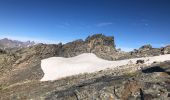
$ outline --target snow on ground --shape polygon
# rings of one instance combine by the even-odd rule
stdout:
[[[103,70],[107,68],[114,68],[120,66],[126,65],[130,62],[133,64],[135,64],[137,60],[145,60],[145,64],[150,64],[154,62],[155,61],[162,62],[168,60],[170,60],[170,54],[158,56],[150,57],[137,58],[124,60],[116,61],[110,61],[99,58],[94,54],[92,53],[86,53],[73,57],[69,58],[57,57],[53,57],[45,59],[44,58],[41,62],[41,67],[44,73],[44,77],[40,80],[43,81],[56,80],[61,78],[73,75],[76,75],[82,73],[91,73],[97,71]]]

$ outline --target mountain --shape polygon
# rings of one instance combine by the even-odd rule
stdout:
[[[5,39],[1,39],[0,42],[0,47],[1,49],[12,48],[19,48],[28,47],[36,44],[35,43],[35,42],[28,41],[24,42],[23,42],[16,40],[11,40],[7,38],[3,38]]]
[[[64,44],[61,43],[57,44],[35,44],[23,47],[19,47],[18,49],[14,50],[10,46],[4,46],[11,48],[10,50],[4,49],[0,49],[0,100],[23,100],[27,99],[38,100],[59,100],[92,99],[96,98],[100,99],[109,100],[107,99],[113,100],[117,99],[121,100],[134,99],[140,99],[145,98],[144,100],[160,99],[164,100],[168,100],[170,96],[170,89],[169,82],[170,74],[169,76],[170,68],[170,61],[160,62],[154,62],[152,65],[148,66],[144,64],[129,64],[122,66],[118,66],[122,69],[109,69],[103,70],[93,73],[88,73],[71,76],[57,80],[41,82],[42,77],[44,76],[44,72],[41,68],[41,60],[51,57],[64,57],[68,58],[76,56],[85,53],[93,53],[98,57],[107,60],[119,60],[133,58],[146,57],[163,55],[170,54],[170,45],[165,47],[159,48],[154,48],[150,46],[143,46],[140,48],[130,52],[124,52],[116,49],[113,36],[106,36],[102,34],[94,34],[96,35],[89,36],[84,40],[80,39],[75,41]]]

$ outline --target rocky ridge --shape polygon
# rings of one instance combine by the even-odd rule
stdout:
[[[8,50],[0,49],[0,99],[4,100],[8,99],[15,100],[22,99],[20,100],[27,99],[31,99],[31,98],[36,100],[41,99],[53,100],[58,99],[87,99],[91,98],[108,99],[106,98],[125,100],[130,97],[135,98],[140,98],[140,90],[145,95],[149,96],[149,98],[161,97],[156,95],[160,94],[159,89],[155,91],[159,93],[152,95],[155,90],[150,87],[148,91],[145,85],[150,84],[153,88],[156,86],[163,90],[166,95],[165,97],[167,98],[169,94],[169,87],[162,87],[162,85],[168,85],[169,72],[159,72],[159,74],[164,76],[158,76],[155,72],[147,74],[141,71],[139,72],[135,70],[130,69],[116,70],[108,70],[90,74],[86,74],[75,76],[70,77],[56,81],[52,82],[38,82],[43,76],[44,74],[40,66],[41,60],[46,58],[55,56],[66,57],[72,57],[78,55],[82,53],[95,53],[99,57],[108,60],[116,60],[132,58],[150,56],[154,56],[164,54],[170,54],[170,46],[159,48],[153,48],[149,45],[143,46],[140,48],[130,52],[124,52],[117,50],[114,41],[114,37],[108,37],[102,34],[97,34],[90,36],[84,40],[78,40],[64,44],[58,43],[60,44],[39,44],[30,46],[25,48],[21,48],[16,50]],[[135,93],[130,94],[126,95],[128,88],[133,86],[129,84],[136,84],[137,87],[140,87],[130,91]],[[166,70],[168,69],[170,64],[166,62],[162,65],[161,63],[156,66],[166,66]],[[152,80],[150,83],[146,82],[149,80]],[[158,79],[153,81],[156,76]],[[127,85],[127,90],[126,88],[125,82]],[[141,82],[143,88],[140,86]],[[119,85],[121,90],[119,92]],[[136,92],[138,95],[134,96]],[[141,66],[145,66],[147,65],[139,65]],[[155,67],[153,66],[147,66],[149,67]],[[93,96],[89,95],[93,93]],[[135,65],[130,65],[134,67]],[[112,84],[114,82],[115,86]],[[125,87],[120,87],[124,85]]]

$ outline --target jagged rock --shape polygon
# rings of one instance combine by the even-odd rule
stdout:
[[[26,48],[16,49],[10,49],[6,50],[6,54],[1,56],[1,72],[2,77],[5,76],[7,80],[3,80],[3,84],[4,83],[8,81],[9,84],[13,84],[13,83],[25,80],[34,80],[41,79],[43,75],[43,73],[40,67],[41,60],[50,57],[58,56],[63,57],[71,57],[76,56],[82,53],[87,53],[91,52],[96,54],[99,57],[108,60],[116,60],[132,58],[136,57],[151,56],[161,54],[158,52],[162,50],[153,48],[150,50],[139,52],[139,50],[137,50],[138,52],[132,53],[132,54],[124,52],[118,52],[115,48],[114,38],[112,37],[108,37],[104,35],[100,34],[96,34],[92,36],[90,36],[84,40],[78,40],[64,44],[58,43],[60,44],[39,44],[31,46]],[[146,46],[147,48],[150,46]],[[10,70],[5,70],[8,69]]]
[[[59,55],[61,56],[68,57],[72,57],[78,55],[82,53],[88,52],[87,49],[87,48],[83,40],[79,39],[81,40],[75,40],[77,41],[70,42],[62,46],[61,50],[62,48],[62,50]]]
[[[152,47],[149,43],[148,45],[145,45],[139,48],[141,50],[148,50],[152,49]]]
[[[96,34],[88,37],[87,37],[85,41],[91,49],[92,49],[98,46],[106,46],[111,47],[115,49],[116,45],[115,47],[114,39],[113,35],[112,37],[106,37],[105,35],[101,34]]]
[[[164,55],[165,54],[170,54],[170,45],[169,45],[165,47],[164,47],[162,51]]]
[[[116,57],[117,53],[115,48],[114,37],[107,37],[101,34],[95,34],[97,35],[89,36],[85,41],[86,45],[90,52],[95,53],[98,57],[109,60],[113,60],[116,59],[117,55]]]
[[[130,57],[142,57],[155,56],[162,55],[163,50],[160,48],[152,48],[152,46],[150,45],[145,45],[143,46],[138,49],[134,49],[134,51],[128,53],[132,56]]]
[[[78,55],[84,53],[94,53],[99,57],[104,58],[102,59],[112,60],[114,59],[116,54],[117,54],[116,52],[114,40],[114,37],[108,37],[104,35],[100,34],[97,34],[90,36],[85,39],[85,41],[84,41],[80,39],[81,40],[75,40],[77,41],[70,42],[62,46],[62,50],[60,54],[60,56],[69,57],[77,56]]]

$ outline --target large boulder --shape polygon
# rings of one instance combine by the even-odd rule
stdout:
[[[153,47],[149,44],[147,45],[142,46],[138,49],[141,50],[151,50],[152,48]]]
[[[170,45],[169,45],[165,47],[164,47],[162,51],[164,55],[165,54],[170,54]]]
[[[1,49],[0,50],[0,54],[2,54],[6,53],[6,51]]]

